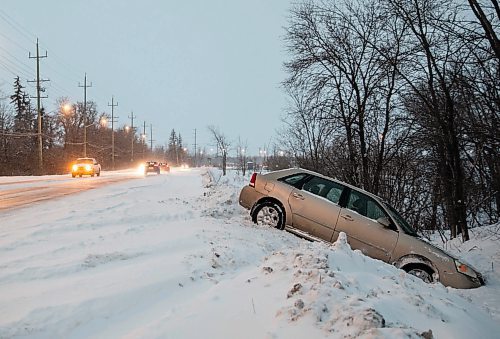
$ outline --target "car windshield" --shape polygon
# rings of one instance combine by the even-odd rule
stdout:
[[[93,164],[93,160],[91,159],[77,159],[77,162],[83,164]]]
[[[400,226],[406,234],[413,236],[418,237],[418,234],[416,232],[409,224],[397,211],[397,210],[387,203],[384,202],[384,204],[387,209],[391,215],[396,221]]]

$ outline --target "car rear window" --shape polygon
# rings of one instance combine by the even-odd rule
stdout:
[[[295,174],[290,176],[278,179],[280,181],[282,181],[288,184],[293,186],[297,186],[298,183],[307,177],[307,174],[305,173],[298,173],[300,174]]]

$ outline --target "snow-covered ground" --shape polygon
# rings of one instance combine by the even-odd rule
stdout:
[[[319,338],[323,337],[408,338],[500,338],[500,225],[472,229],[473,240],[464,244],[455,240],[444,245],[447,249],[476,266],[487,278],[488,285],[474,290],[457,290],[437,284],[428,285],[400,270],[351,250],[343,237],[333,245],[305,241],[289,233],[257,226],[251,222],[247,212],[238,205],[239,190],[249,181],[231,172],[225,177],[215,170],[194,169],[119,183],[0,214],[0,338]]]

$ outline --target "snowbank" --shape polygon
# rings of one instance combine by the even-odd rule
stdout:
[[[252,223],[247,211],[238,205],[239,190],[249,181],[231,172],[224,178],[217,171],[195,169],[146,178],[108,186],[55,201],[50,201],[0,216],[0,338],[52,338],[56,337],[129,338],[318,338],[322,337],[409,338],[496,338],[500,332],[498,266],[500,259],[498,241],[493,228],[482,228],[481,235],[473,233],[474,240],[465,244],[447,244],[449,250],[457,252],[481,270],[488,279],[488,285],[474,290],[455,290],[438,284],[428,285],[396,268],[353,251],[342,235],[335,244],[311,243],[286,232],[258,226]]]

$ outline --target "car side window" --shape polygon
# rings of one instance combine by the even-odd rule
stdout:
[[[332,182],[332,185],[329,191],[327,192],[326,197],[329,200],[337,204],[338,204],[342,193],[344,189],[344,188],[342,185]]]
[[[282,181],[290,185],[294,186],[298,185],[296,184],[305,178],[308,175],[304,173],[300,173],[282,179]]]
[[[347,205],[347,208],[356,212],[362,215],[371,219],[376,220],[381,217],[388,217],[384,210],[380,206],[374,199],[362,193],[358,192],[354,190],[351,190]]]
[[[311,193],[325,198],[329,200],[334,203],[338,204],[343,190],[344,186],[326,179],[318,177],[314,177],[305,183],[302,189]]]

